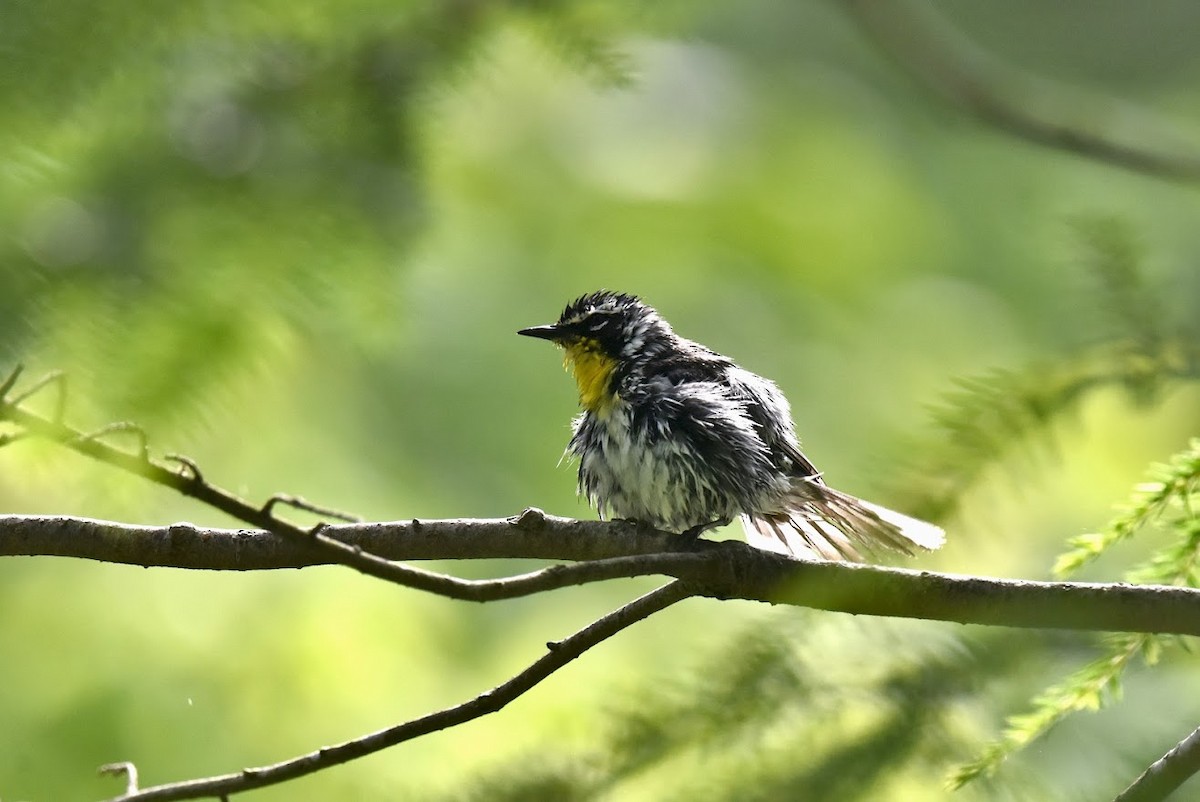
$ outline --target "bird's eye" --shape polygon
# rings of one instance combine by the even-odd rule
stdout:
[[[586,327],[588,331],[597,332],[604,328],[607,321],[603,318],[595,318],[587,322]]]

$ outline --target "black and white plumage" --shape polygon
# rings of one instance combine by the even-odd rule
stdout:
[[[579,461],[579,489],[602,515],[638,520],[665,530],[695,534],[742,516],[750,544],[799,556],[857,560],[876,546],[911,554],[914,546],[936,550],[944,540],[942,529],[830,488],[800,449],[787,401],[775,384],[737,366],[732,360],[678,335],[654,309],[631,295],[600,290],[569,303],[555,324],[525,329],[518,333],[550,340],[561,346],[579,387],[581,408],[567,451]]]

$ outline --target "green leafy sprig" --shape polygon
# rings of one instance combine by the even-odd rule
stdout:
[[[1136,486],[1128,503],[1102,531],[1071,539],[1072,549],[1059,557],[1054,570],[1060,577],[1072,574],[1110,548],[1152,524],[1161,524],[1177,535],[1171,543],[1125,575],[1130,582],[1200,586],[1200,521],[1195,504],[1200,493],[1200,438],[1196,438],[1165,464],[1152,466],[1149,480]],[[1106,636],[1102,654],[1035,698],[1030,712],[1009,717],[1002,737],[986,746],[977,758],[956,768],[947,782],[954,789],[982,776],[990,776],[1008,756],[1042,736],[1072,713],[1087,710],[1095,711],[1121,698],[1121,680],[1126,670],[1139,656],[1147,666],[1157,664],[1166,646],[1179,646],[1183,640],[1142,633],[1126,633]]]

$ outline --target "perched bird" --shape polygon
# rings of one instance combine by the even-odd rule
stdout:
[[[803,557],[861,560],[864,553],[880,547],[911,554],[914,546],[934,550],[942,545],[945,533],[938,527],[870,503],[830,487],[800,449],[787,400],[774,383],[739,367],[730,359],[678,335],[656,311],[633,295],[602,290],[569,302],[556,323],[523,329],[518,334],[549,340],[565,350],[564,363],[577,382],[582,413],[576,418],[567,452],[577,458],[579,490],[601,514],[640,521],[658,528],[696,536],[741,515],[751,545]]]

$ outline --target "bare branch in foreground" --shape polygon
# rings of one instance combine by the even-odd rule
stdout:
[[[549,651],[514,677],[468,701],[353,740],[322,748],[312,753],[266,767],[247,769],[231,774],[146,788],[115,798],[112,802],[143,802],[220,797],[280,783],[371,754],[411,739],[467,722],[498,711],[592,647],[636,623],[692,595],[693,591],[684,583],[676,581],[657,589],[608,614],[563,640],[547,644]]]
[[[1192,776],[1200,771],[1200,729],[1199,727],[1154,763],[1114,800],[1114,802],[1160,802],[1165,799]]]
[[[911,2],[878,2],[874,0],[842,0],[843,6],[876,44],[932,90],[987,124],[1019,138],[1041,145],[1140,173],[1173,180],[1200,181],[1200,148],[1175,136],[1166,136],[1161,123],[1107,100],[1099,101],[1080,92],[1032,79],[988,56],[948,25],[928,6]],[[1118,122],[1126,122],[1124,131],[1113,130]],[[1105,120],[1109,128],[1097,127],[1097,119]]]
[[[731,541],[690,541],[620,522],[576,521],[529,510],[516,518],[419,521],[327,527],[329,536],[395,559],[455,559],[524,558],[581,561],[576,565],[554,566],[522,576],[496,580],[464,580],[433,574],[442,594],[474,601],[500,599],[595,581],[653,574],[687,580],[697,595],[752,600],[852,613],[1017,627],[1146,632],[1200,635],[1200,590],[1188,587],[1006,580],[855,564],[796,560]],[[293,542],[266,532],[196,528],[185,523],[162,527],[129,526],[77,518],[0,516],[0,554],[76,556],[138,565],[233,570],[297,567],[327,562],[329,557],[299,550]]]

